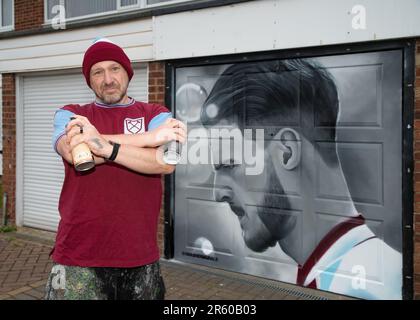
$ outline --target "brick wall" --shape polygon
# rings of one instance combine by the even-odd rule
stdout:
[[[150,103],[156,103],[164,105],[165,103],[165,64],[162,62],[150,62],[149,65],[149,93],[148,97]]]
[[[414,188],[415,192],[414,209],[414,280],[414,298],[420,301],[420,39],[417,39],[416,58],[416,68],[415,91],[415,125],[414,148],[415,165]]]
[[[162,62],[150,62],[149,65],[148,90],[149,90],[148,99],[149,103],[155,103],[165,105],[165,64]],[[158,242],[160,250],[161,256],[164,257],[164,204],[162,198],[162,208],[160,214],[159,220],[158,235]],[[162,178],[162,185],[164,181]]]
[[[2,110],[3,122],[3,179],[2,177],[3,185],[3,192],[7,192],[8,196],[6,211],[9,217],[9,224],[14,224],[16,220],[15,217],[15,212],[16,170],[16,111],[15,86],[15,74],[3,74],[3,91],[2,95],[3,99],[3,106]]]
[[[44,0],[14,0],[15,24],[15,31],[24,30],[37,29],[41,28],[44,21]]]

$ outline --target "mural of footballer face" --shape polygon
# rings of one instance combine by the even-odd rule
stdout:
[[[223,158],[223,152],[219,163],[214,165],[214,197],[217,202],[228,202],[233,213],[237,216],[242,230],[242,235],[245,243],[252,251],[261,252],[274,245],[294,228],[296,221],[295,217],[287,214],[283,214],[269,208],[289,208],[288,197],[273,197],[271,192],[278,194],[285,194],[279,176],[287,165],[296,167],[296,155],[290,155],[291,150],[299,152],[297,148],[289,148],[284,145],[284,141],[279,140],[270,142],[264,146],[263,158],[256,161],[264,161],[264,169],[262,173],[256,176],[247,174],[247,165],[245,159],[238,159],[243,155],[236,155],[231,152],[231,156]],[[282,131],[283,136],[293,137],[298,132],[285,127]],[[254,140],[251,145],[253,149],[258,147]],[[300,141],[294,141],[293,144],[298,145]],[[276,161],[281,161],[279,166]],[[291,145],[290,141],[286,144]]]
[[[212,153],[213,175],[213,187],[214,201],[227,203],[238,220],[244,243],[231,244],[232,252],[239,253],[238,265],[236,269],[264,275],[268,272],[273,277],[280,277],[271,261],[284,258],[283,252],[296,263],[296,273],[288,271],[289,281],[301,285],[370,299],[388,296],[401,297],[401,253],[395,250],[382,240],[383,230],[370,220],[364,204],[353,201],[351,190],[355,192],[355,199],[363,199],[363,195],[354,188],[375,179],[375,167],[359,172],[360,164],[355,159],[368,159],[365,147],[354,143],[344,123],[350,119],[355,123],[369,111],[361,110],[356,114],[343,93],[348,87],[352,72],[343,75],[328,61],[316,58],[304,58],[235,63],[220,71],[201,109],[200,121],[210,132],[210,145]],[[212,132],[222,128],[238,130],[243,141],[254,143],[251,150],[264,150],[263,171],[255,175],[247,175],[248,163],[243,155],[248,153],[235,154],[235,148],[224,154],[220,142],[230,137],[226,134],[216,140]],[[365,272],[360,277],[368,280],[364,291],[354,287],[354,277],[349,277],[356,269]],[[345,109],[339,119],[339,92]],[[247,130],[264,130],[264,135],[249,135]],[[241,257],[257,258],[255,263]],[[262,139],[264,143],[263,149],[257,147]],[[267,253],[255,255],[250,251]],[[243,244],[250,249],[243,252]],[[226,206],[220,206],[222,213]],[[268,250],[275,245],[275,251]],[[390,278],[386,274],[397,275]]]
[[[229,203],[231,209],[239,220],[245,244],[252,250],[261,252],[279,243],[283,251],[299,263],[303,263],[317,245],[316,238],[330,230],[315,231],[313,224],[315,212],[310,209],[310,200],[313,193],[315,180],[311,165],[302,165],[301,157],[302,150],[312,150],[314,143],[313,130],[315,117],[332,128],[320,138],[335,142],[335,128],[338,112],[338,97],[335,84],[328,72],[308,61],[302,60],[274,61],[233,65],[227,68],[216,82],[204,104],[201,113],[201,121],[206,128],[236,128],[244,134],[244,130],[260,128],[267,131],[264,135],[264,170],[260,175],[246,176],[246,159],[235,159],[235,155],[220,160],[214,167],[214,195],[216,201]],[[318,155],[331,171],[331,175],[323,177],[325,182],[346,187],[335,149],[329,149],[327,154]],[[298,184],[303,185],[302,176],[308,184],[300,189],[298,199],[300,208],[305,208],[299,215],[292,209],[290,195]],[[313,109],[314,101],[319,108]]]

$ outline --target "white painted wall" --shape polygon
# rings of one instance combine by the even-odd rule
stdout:
[[[259,0],[233,5],[185,12],[155,17],[153,27],[155,36],[154,49],[154,59],[158,60],[202,56],[251,52],[332,44],[337,44],[408,37],[420,36],[420,0]],[[356,11],[353,15],[352,10],[357,5],[361,5],[365,8],[366,18],[366,29],[354,29],[352,22],[359,19]]]
[[[99,36],[105,36],[124,48],[127,54],[133,62],[138,62],[152,59],[152,45],[153,41],[152,24],[152,18],[148,18],[123,23],[72,30],[62,31],[31,36],[0,40],[0,72],[17,72],[38,71],[81,67],[84,53],[91,44],[94,39]]]

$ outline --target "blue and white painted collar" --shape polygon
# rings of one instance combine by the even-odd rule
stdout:
[[[100,102],[96,100],[95,100],[94,104],[99,107],[108,108],[123,107],[127,107],[135,104],[135,99],[134,99],[130,97],[130,102],[126,104],[107,104]]]
[[[349,253],[352,249],[366,241],[377,237],[366,224],[362,224],[362,225],[355,227],[342,236],[322,255],[309,273],[303,285],[306,286],[319,276],[325,276],[320,280],[325,280],[325,278],[329,278],[328,287],[331,282],[331,278],[334,274],[344,256]],[[324,290],[329,290],[324,288],[322,281],[317,288]]]

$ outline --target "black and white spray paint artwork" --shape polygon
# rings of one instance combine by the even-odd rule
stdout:
[[[183,164],[178,166],[175,181],[175,258],[278,280],[366,299],[402,299],[401,166],[402,161],[401,130],[402,116],[401,79],[401,51],[386,51],[299,59],[288,59],[180,68],[176,69],[175,100],[176,117],[188,123],[189,137]]]

